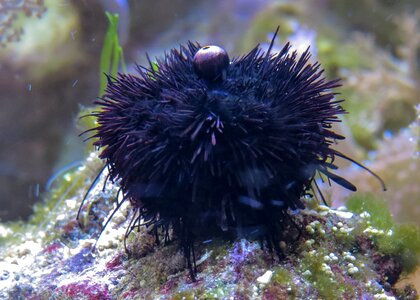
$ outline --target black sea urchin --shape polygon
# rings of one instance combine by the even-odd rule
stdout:
[[[179,239],[193,277],[191,259],[195,262],[193,244],[196,238],[215,235],[224,231],[243,234],[251,231],[278,252],[282,223],[287,215],[287,210],[306,207],[301,198],[317,187],[313,177],[320,173],[351,191],[357,190],[354,185],[331,171],[335,169],[334,160],[338,156],[355,162],[331,147],[335,139],[344,139],[331,129],[332,123],[341,121],[337,117],[345,112],[331,90],[339,85],[338,80],[326,81],[319,63],[309,64],[309,50],[299,56],[296,52],[291,53],[289,43],[278,53],[271,52],[275,37],[266,53],[258,46],[244,56],[230,60],[226,52],[218,46],[201,47],[198,43],[189,43],[178,50],[173,49],[157,62],[157,70],[153,67],[137,67],[138,75],[120,74],[115,78],[109,78],[105,96],[96,102],[102,109],[94,114],[98,122],[95,145],[102,149],[100,157],[106,160],[110,179],[119,183],[125,200],[129,200],[135,212],[128,233],[140,225],[150,226],[156,234],[161,227],[166,234],[170,228]]]

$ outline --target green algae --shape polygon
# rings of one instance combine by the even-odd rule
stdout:
[[[146,289],[150,292],[158,290],[161,285],[170,280],[171,276],[177,274],[185,268],[185,262],[182,254],[179,250],[178,245],[174,244],[155,246],[151,252],[141,257],[135,256],[135,254],[131,255],[129,259],[124,263],[129,271],[132,275],[130,278],[126,278],[126,284],[136,290],[142,290]]]
[[[93,128],[96,128],[98,124],[97,119],[93,114],[98,111],[98,107],[96,106],[88,106],[86,107],[82,106],[76,118],[76,125],[80,132],[84,132]],[[85,145],[84,152],[87,156],[90,152],[94,151],[94,147],[93,143],[98,139],[96,138],[90,138],[91,134],[90,135],[86,134],[85,139]]]
[[[101,51],[99,73],[100,80],[99,97],[102,97],[105,93],[106,88],[109,80],[116,78],[119,69],[126,73],[127,70],[124,58],[123,49],[119,42],[118,30],[119,16],[118,14],[113,14],[106,12],[106,16],[108,20],[108,28],[104,38],[104,43]],[[97,121],[94,115],[99,109],[97,106],[90,106],[86,107],[81,107],[76,120],[77,127],[83,132],[97,127]],[[94,150],[93,142],[97,139],[86,137],[85,143],[86,141],[85,153],[86,155]]]
[[[202,250],[201,247],[205,248],[205,250],[208,254],[208,259],[206,259],[210,262],[216,262],[217,260],[228,256],[232,245],[223,240],[219,238],[215,238],[215,239],[208,240],[207,243],[199,244],[197,248]]]
[[[286,286],[292,283],[292,275],[291,275],[289,270],[284,267],[280,266],[274,268],[273,273],[273,279],[272,277],[273,284],[284,285]]]
[[[371,118],[367,118],[370,112],[375,111],[375,108],[378,102],[374,95],[375,94],[369,94],[363,93],[354,87],[345,86],[338,89],[342,98],[347,100],[342,103],[343,108],[351,113],[351,117],[345,117],[346,122],[350,128],[355,141],[366,150],[373,150],[377,148],[377,139],[375,139],[375,128],[368,123]]]
[[[201,291],[197,298],[200,299],[222,299],[226,298],[229,294],[226,288],[227,287],[220,286],[208,290],[206,291]]]
[[[22,221],[12,221],[14,222],[9,222],[0,224],[2,233],[2,235],[0,235],[0,246],[6,246],[10,245],[17,244],[22,241],[23,236],[24,236],[27,231],[27,224]]]
[[[370,255],[373,253],[369,247],[376,249],[376,236],[372,235],[367,236],[365,231],[368,227],[373,232],[379,232],[383,230],[375,226],[368,220],[366,211],[362,211],[362,217],[355,215],[346,217],[348,221],[334,217],[338,212],[338,216],[342,211],[337,211],[331,214],[331,210],[326,209],[319,209],[319,214],[325,216],[317,220],[309,219],[311,222],[307,223],[305,233],[308,234],[306,241],[299,246],[298,254],[299,258],[296,270],[298,274],[298,278],[305,278],[305,284],[311,287],[315,288],[315,292],[321,299],[355,299],[361,296],[360,291],[361,283],[368,282],[377,275],[375,270],[372,267],[372,263]],[[359,248],[359,238],[364,235],[368,240],[374,242],[367,248]],[[379,211],[383,213],[381,206],[375,203],[370,205],[372,211]],[[384,291],[380,289],[375,289],[371,291],[379,295],[385,296]],[[378,224],[384,227],[389,227],[386,222],[381,224],[378,219]],[[382,249],[378,249],[376,253],[383,257]],[[389,258],[397,257],[396,253],[395,255]],[[370,245],[369,241],[366,245]],[[388,259],[386,255],[384,259]],[[364,286],[361,288],[368,288]]]
[[[106,12],[106,16],[109,22],[107,31],[105,35],[104,42],[101,53],[100,62],[100,81],[99,98],[105,93],[105,91],[108,81],[107,75],[114,77],[116,76],[120,65],[124,72],[126,72],[126,68],[124,60],[123,49],[119,42],[118,29],[119,15]]]
[[[318,209],[320,205],[320,201],[315,197],[308,197],[303,199],[306,207],[309,209],[316,210]],[[311,186],[315,189],[317,188],[315,186]]]
[[[191,288],[181,291],[179,291],[173,294],[170,299],[179,300],[205,300],[209,299],[213,300],[220,299],[225,299],[229,294],[226,289],[222,286],[218,286],[218,287],[211,288],[207,290],[205,290],[201,288]]]
[[[240,52],[246,52],[253,48],[259,42],[267,40],[267,32],[273,32],[278,25],[279,27],[279,36],[284,37],[293,33],[292,20],[296,18],[300,13],[301,11],[298,6],[290,3],[276,3],[259,13],[253,20],[253,25],[248,30],[242,40],[242,44],[240,44],[238,48]]]
[[[321,32],[317,40],[318,58],[329,77],[337,77],[339,74],[339,69],[357,70],[360,69],[371,69],[373,66],[372,61],[366,55],[357,43],[344,41],[340,41],[339,38],[329,34]]]
[[[354,26],[364,31],[374,34],[377,41],[383,45],[395,48],[399,46],[403,41],[403,35],[398,22],[398,18],[394,18],[407,3],[407,1],[393,1],[371,0],[363,0],[361,1],[334,1],[330,2],[330,7],[342,22],[348,22],[350,26]],[[401,2],[405,2],[406,3],[400,6]]]
[[[300,271],[304,278],[311,282],[318,291],[320,296],[324,299],[338,299],[342,297],[343,293],[341,285],[335,280],[334,275],[329,266],[325,264],[323,257],[329,253],[322,247],[317,247],[317,249],[309,252],[301,258]]]
[[[174,300],[193,300],[197,299],[197,293],[194,291],[182,291],[174,294],[172,298]],[[209,299],[213,299],[211,298],[206,298]]]
[[[399,259],[401,262],[404,272],[408,274],[412,272],[416,269],[419,264],[420,258],[420,231],[418,227],[414,225],[408,224],[403,224],[401,225],[395,225],[392,230],[392,233],[379,236],[377,239],[377,246],[379,250],[385,254],[394,255],[398,255]]]
[[[376,246],[381,253],[397,257],[401,264],[405,273],[409,273],[415,270],[420,261],[420,230],[418,226],[411,224],[399,224],[395,223],[386,203],[383,200],[368,194],[352,196],[347,202],[347,206],[349,210],[362,215],[367,212],[368,216],[367,221],[363,232],[373,235]],[[372,226],[377,228],[371,229]]]
[[[413,102],[408,99],[398,99],[393,101],[389,101],[383,107],[381,111],[381,115],[383,119],[380,130],[382,133],[386,130],[390,130],[391,132],[396,133],[402,128],[409,126],[416,118],[416,112],[414,108]]]
[[[346,207],[352,212],[356,213],[360,215],[364,212],[368,212],[370,215],[370,221],[371,225],[379,229],[387,230],[391,229],[394,225],[394,221],[387,204],[385,201],[371,194],[356,194],[348,199],[346,203]]]

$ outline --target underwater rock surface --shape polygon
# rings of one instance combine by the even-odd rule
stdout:
[[[36,213],[28,225],[1,225],[0,230],[1,241],[0,256],[0,299],[130,299],[378,299],[416,299],[416,291],[410,286],[400,289],[395,289],[395,284],[403,274],[407,274],[415,269],[420,251],[420,235],[416,227],[395,224],[385,206],[374,200],[354,197],[349,203],[349,209],[342,207],[335,210],[315,203],[307,205],[312,208],[290,213],[296,228],[290,228],[290,239],[279,243],[286,257],[282,260],[255,241],[247,240],[226,241],[221,239],[196,242],[196,252],[198,273],[196,282],[192,282],[182,254],[177,243],[171,241],[165,245],[155,245],[155,238],[144,229],[132,233],[127,241],[130,257],[125,253],[123,244],[124,234],[129,221],[130,207],[126,205],[116,213],[100,238],[96,240],[98,233],[116,205],[117,187],[108,182],[104,185],[106,174],[102,175],[88,197],[85,209],[90,212],[82,217],[83,229],[79,227],[76,220],[77,209],[93,177],[102,164],[96,153],[92,153],[83,165],[67,173],[55,187],[44,204],[37,206]],[[96,251],[91,250],[96,241]]]

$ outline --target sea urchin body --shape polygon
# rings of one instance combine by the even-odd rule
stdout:
[[[172,50],[157,62],[157,68],[137,67],[138,75],[120,74],[115,78],[109,78],[105,96],[95,102],[102,109],[95,113],[99,125],[95,128],[96,145],[102,150],[100,157],[106,160],[111,179],[120,184],[125,200],[129,200],[134,210],[134,217],[129,230],[142,224],[157,228],[172,229],[180,241],[191,268],[190,258],[193,253],[193,241],[198,237],[217,234],[224,231],[257,236],[266,241],[270,247],[277,250],[282,223],[289,209],[304,208],[302,197],[313,189],[315,176],[320,173],[348,189],[356,190],[351,183],[331,172],[336,168],[333,163],[336,156],[348,158],[331,147],[335,139],[344,139],[331,129],[332,124],[339,121],[339,115],[345,113],[332,89],[340,85],[337,80],[327,81],[319,64],[308,64],[309,50],[299,56],[287,43],[279,53],[271,53],[272,44],[266,53],[258,46],[244,56],[230,60],[224,50],[216,46],[202,46],[190,42],[187,46]]]

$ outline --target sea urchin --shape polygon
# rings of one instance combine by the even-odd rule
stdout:
[[[193,243],[198,238],[215,235],[225,232],[259,237],[278,252],[282,225],[289,209],[305,208],[302,198],[310,192],[320,194],[313,177],[322,175],[350,190],[356,190],[354,185],[331,171],[337,168],[333,163],[337,156],[359,164],[331,147],[335,140],[345,138],[332,130],[332,123],[340,121],[339,116],[345,112],[332,89],[340,85],[338,80],[326,81],[319,63],[309,64],[309,50],[299,55],[291,51],[288,43],[277,53],[272,52],[275,35],[266,53],[258,46],[244,56],[230,60],[225,50],[216,46],[204,46],[190,42],[178,50],[173,49],[157,62],[157,69],[151,62],[149,67],[137,67],[138,75],[118,74],[117,78],[109,78],[105,96],[95,102],[101,109],[94,113],[99,125],[94,129],[95,145],[102,150],[100,157],[106,161],[110,179],[120,185],[125,201],[130,201],[134,214],[127,234],[139,226],[149,226],[156,234],[160,228],[167,233],[170,229],[179,240],[193,277],[191,261],[195,262]]]

